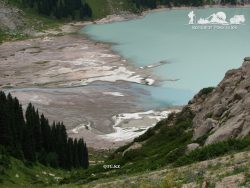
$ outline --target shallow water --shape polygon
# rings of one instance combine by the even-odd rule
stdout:
[[[226,71],[230,69],[239,67],[243,63],[243,58],[250,55],[250,8],[207,8],[205,9],[193,9],[197,18],[205,18],[214,13],[221,11],[225,12],[228,20],[235,15],[244,15],[247,21],[242,25],[237,25],[237,29],[194,30],[191,25],[188,25],[189,19],[187,15],[191,10],[175,10],[150,13],[142,19],[99,25],[90,25],[82,29],[82,32],[87,33],[92,39],[115,43],[111,48],[117,52],[137,66],[141,66],[150,65],[166,59],[169,63],[154,69],[155,74],[166,80],[173,79],[178,81],[165,81],[159,86],[145,86],[135,85],[134,88],[141,88],[150,92],[152,101],[168,105],[178,105],[187,103],[195,93],[203,87],[216,86],[223,77]]]

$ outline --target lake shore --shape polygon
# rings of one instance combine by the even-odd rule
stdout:
[[[117,126],[114,119],[117,115],[126,114],[134,114],[148,111],[137,103],[141,95],[137,95],[146,91],[138,91],[132,92],[131,83],[144,84],[149,85],[157,83],[160,79],[153,75],[151,69],[158,66],[160,62],[144,67],[136,67],[111,49],[111,45],[91,40],[87,37],[75,33],[85,26],[91,24],[102,24],[114,22],[141,18],[150,12],[167,10],[167,8],[161,8],[156,10],[146,11],[141,15],[111,15],[106,18],[92,22],[76,22],[67,24],[56,30],[48,30],[44,32],[38,33],[31,39],[20,41],[10,42],[6,42],[0,45],[0,66],[1,70],[0,79],[0,88],[18,97],[25,107],[30,101],[52,121],[55,120],[65,121],[69,135],[76,138],[84,137],[89,147],[106,149],[120,146],[137,136],[138,131],[144,131],[149,127],[156,123],[156,121],[152,121],[145,117],[137,119],[126,119]],[[99,81],[100,85],[92,87],[82,87]],[[144,126],[132,127],[129,124],[135,124]],[[102,87],[105,83],[109,83],[111,85]],[[125,137],[118,140],[122,133]],[[181,7],[176,9],[186,9],[189,7]],[[152,112],[149,116],[158,116]],[[172,110],[167,108],[160,111]]]
[[[139,90],[134,92],[130,85],[132,83],[149,85],[153,84],[155,79],[152,74],[151,68],[147,67],[143,68],[136,67],[116,53],[111,50],[111,45],[90,40],[83,35],[75,33],[85,25],[90,24],[90,22],[77,22],[64,25],[58,30],[49,30],[43,33],[39,33],[31,39],[9,42],[5,42],[0,45],[0,73],[0,88],[5,91],[10,93],[14,96],[19,98],[25,109],[29,102],[32,102],[39,111],[49,118],[50,122],[59,120],[64,122],[68,132],[71,137],[76,138],[84,137],[89,147],[100,149],[115,148],[124,144],[134,137],[130,137],[114,142],[113,139],[105,138],[105,134],[110,134],[115,133],[113,116],[124,113],[134,113],[144,111],[144,106],[139,104],[141,95],[148,95],[145,91]],[[152,121],[149,125],[143,118],[141,122],[145,127],[152,126]]]

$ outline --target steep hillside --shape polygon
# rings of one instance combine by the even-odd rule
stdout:
[[[241,68],[228,71],[219,85],[215,88],[207,88],[203,89],[190,101],[188,105],[184,107],[182,111],[176,114],[171,114],[167,119],[160,122],[154,127],[150,129],[144,134],[137,138],[131,143],[124,146],[116,150],[107,161],[104,162],[104,165],[98,165],[85,172],[76,175],[64,180],[63,182],[74,182],[85,183],[102,178],[133,174],[154,170],[165,167],[172,168],[194,163],[215,158],[219,156],[242,151],[249,151],[250,147],[250,140],[249,131],[250,127],[249,118],[250,120],[249,111],[250,105],[249,101],[250,97],[250,59],[246,57]],[[115,169],[113,165],[120,165],[119,169]]]
[[[222,81],[206,98],[198,97],[198,96],[193,99],[189,105],[196,115],[193,120],[193,124],[194,130],[193,140],[203,137],[206,145],[230,138],[240,138],[249,135],[250,131],[250,59],[245,57],[245,61],[241,68],[233,70],[228,71]]]
[[[86,0],[86,1],[90,6],[92,10],[94,19],[101,18],[102,18],[108,15],[117,14],[122,14],[136,11],[136,7],[133,5],[132,1],[126,0],[118,0],[120,1],[114,0]]]
[[[28,37],[37,35],[38,33],[51,28],[56,29],[61,25],[65,22],[64,21],[54,20],[48,17],[39,15],[33,11],[27,9],[23,10],[17,6],[16,7],[15,3],[11,3],[5,0],[0,0],[0,44],[5,41],[24,39],[28,38]]]
[[[117,177],[118,178],[102,179],[98,180],[85,185],[84,187],[95,188],[134,188],[138,187],[143,188],[173,188],[173,187],[190,188],[242,188],[250,186],[250,152],[242,152],[234,154],[228,155],[210,160],[205,161],[192,164],[181,167],[173,168],[169,167],[151,172],[147,172],[135,175],[125,175]],[[74,183],[64,187],[75,187]]]
[[[68,176],[69,176],[69,172],[65,170],[52,168],[51,167],[47,167],[38,163],[25,163],[20,160],[17,159],[9,156],[6,152],[3,152],[3,148],[1,146],[0,149],[0,187],[4,188],[7,187],[26,187],[24,186],[33,187],[45,187],[55,185],[57,185],[60,180]]]

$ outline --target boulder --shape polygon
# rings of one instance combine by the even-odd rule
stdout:
[[[241,115],[233,117],[233,118],[228,119],[226,123],[219,127],[213,134],[208,137],[205,143],[205,145],[211,144],[216,142],[225,140],[230,138],[234,138],[238,136],[242,131],[242,129],[244,126],[245,121],[244,116],[244,114],[241,114]]]
[[[244,61],[250,61],[250,57],[246,57],[245,56]]]
[[[123,157],[126,153],[127,152],[131,150],[133,150],[138,149],[142,147],[142,144],[137,142],[134,143],[122,153],[122,155]]]
[[[207,145],[215,142],[220,141],[233,137],[235,138],[242,137],[249,135],[250,131],[250,57],[246,57],[243,64],[240,68],[231,70],[226,73],[224,78],[213,91],[204,99],[203,96],[196,95],[190,104],[189,103],[190,108],[194,110],[195,116],[193,119],[193,129],[194,131],[192,140],[195,140],[209,133],[210,134],[205,143]]]
[[[188,145],[187,144],[187,148],[186,153],[189,153],[194,150],[200,147],[201,146],[197,143],[192,143]]]
[[[213,129],[217,127],[218,123],[218,121],[211,118],[207,118],[202,125],[201,125],[195,129],[193,137],[193,140],[195,140],[201,137],[209,132]]]
[[[215,117],[219,117],[226,111],[226,107],[225,106],[221,104],[218,104],[214,106],[214,110],[213,114]]]

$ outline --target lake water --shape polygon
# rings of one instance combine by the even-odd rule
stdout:
[[[210,86],[216,86],[223,77],[226,71],[230,69],[239,67],[243,63],[243,58],[250,55],[250,8],[207,8],[205,9],[193,9],[196,16],[196,20],[199,18],[205,18],[214,13],[222,11],[227,15],[226,21],[235,15],[245,15],[245,23],[241,25],[236,25],[237,29],[194,29],[189,23],[188,13],[192,10],[174,10],[151,13],[140,19],[100,25],[90,25],[82,29],[82,32],[86,33],[93,39],[102,41],[116,43],[112,47],[113,49],[138,67],[153,64],[166,59],[169,63],[154,69],[154,73],[165,80],[178,80],[176,81],[165,81],[159,86],[148,86],[134,85],[134,87],[145,89],[150,92],[152,101],[164,104],[178,105],[187,103],[191,99],[194,94],[202,88]]]

